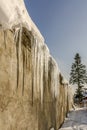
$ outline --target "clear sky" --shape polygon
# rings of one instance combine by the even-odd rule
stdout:
[[[71,68],[71,66],[74,61],[74,57],[77,52],[79,53],[82,59],[82,61],[86,66],[87,64],[87,0],[25,0],[25,3],[30,16],[42,34],[49,49],[51,54],[55,59],[57,62],[60,69],[63,73],[66,78],[68,79]]]

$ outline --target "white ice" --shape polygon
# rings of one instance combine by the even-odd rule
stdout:
[[[27,27],[28,30],[29,28],[30,32],[32,29],[33,33],[34,33],[38,35],[40,36],[38,37],[42,38],[40,39],[44,41],[44,38],[43,37],[36,26],[31,19],[26,9],[24,2],[24,0],[0,0],[0,28],[2,27],[7,29],[8,28],[12,28],[12,27],[17,25],[20,24],[24,24],[22,25]]]

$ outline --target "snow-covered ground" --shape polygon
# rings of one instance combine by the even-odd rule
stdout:
[[[61,126],[63,127],[58,130],[87,130],[87,108],[80,108],[72,111],[68,114],[68,118],[66,118],[63,125]]]

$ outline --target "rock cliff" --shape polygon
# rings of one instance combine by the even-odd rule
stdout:
[[[67,82],[65,82],[63,77],[60,72],[56,62],[52,57],[49,52],[49,50],[44,42],[44,39],[32,21],[29,16],[25,17],[27,15],[26,10],[24,4],[22,0],[19,0],[21,6],[20,10],[18,14],[21,15],[21,10],[23,6],[23,11],[25,15],[21,16],[20,19],[16,17],[17,22],[13,22],[14,18],[15,18],[13,14],[13,17],[9,18],[10,12],[9,10],[9,14],[4,10],[5,9],[0,7],[0,16],[4,13],[3,18],[0,22],[1,23],[0,30],[0,130],[48,130],[53,127],[56,130],[58,129],[64,120],[64,119],[72,104],[71,88],[69,86]],[[14,14],[16,14],[15,10],[15,6],[12,5],[10,0],[8,5],[5,4],[5,0],[3,0],[0,5],[5,5],[7,10],[13,9]],[[16,1],[18,0],[12,1],[15,2],[16,7],[19,11],[18,5],[20,4]],[[25,20],[21,17],[23,17],[29,20],[27,20],[23,21]]]

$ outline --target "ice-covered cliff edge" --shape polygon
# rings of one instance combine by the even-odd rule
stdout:
[[[0,0],[0,27],[4,27],[5,29],[7,28],[11,28],[16,25],[16,26],[22,24],[22,26],[26,27],[27,29],[31,31],[32,30],[35,35],[39,35],[39,37],[43,40],[44,40],[43,36],[41,34],[34,23],[33,22],[29,16],[29,15],[26,9],[24,2],[24,0]]]

